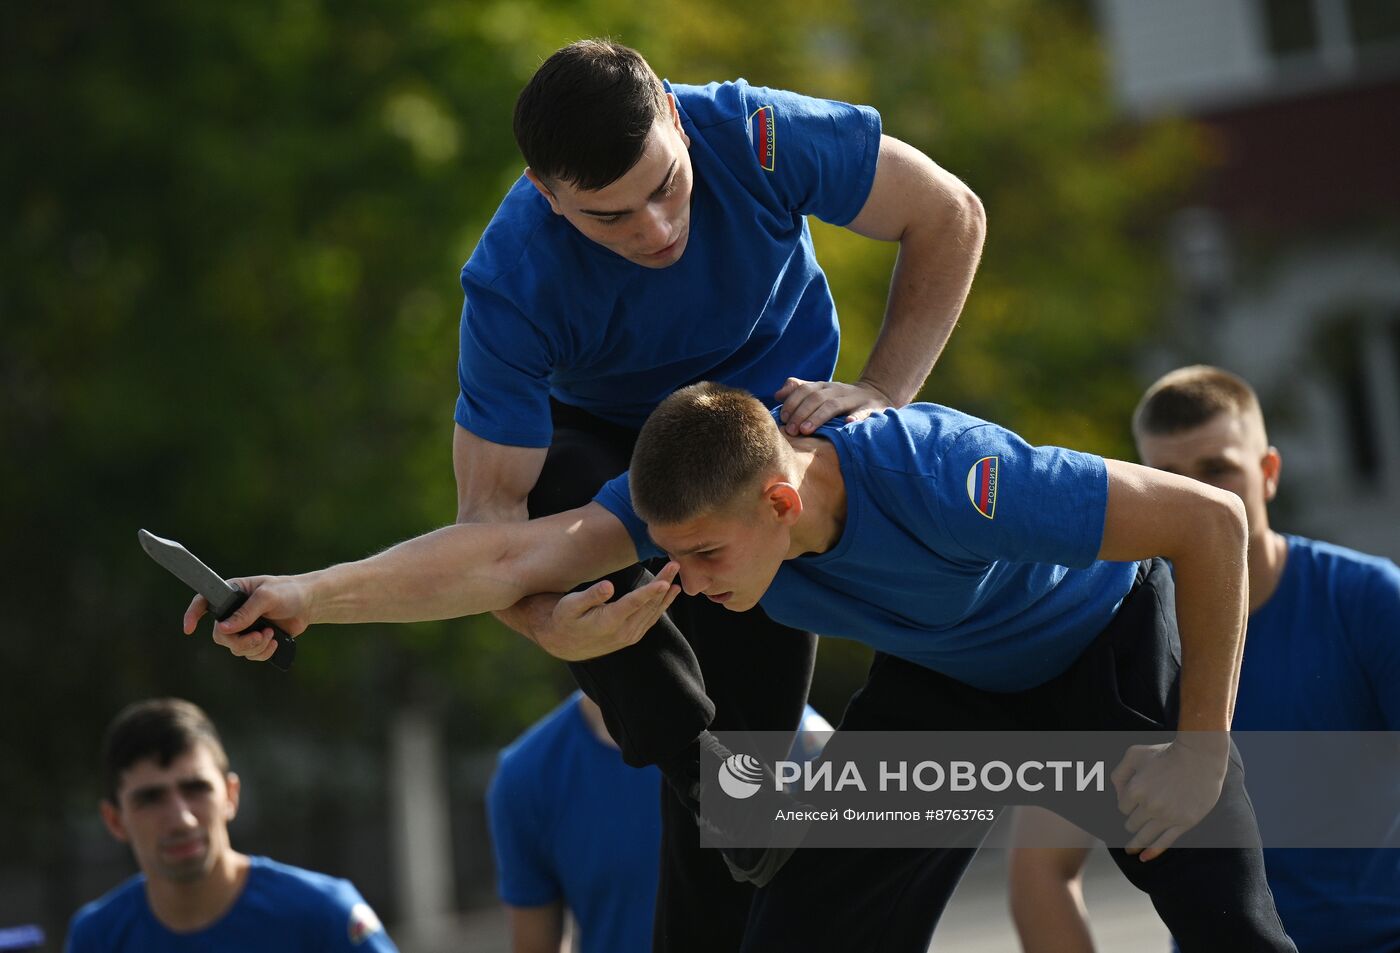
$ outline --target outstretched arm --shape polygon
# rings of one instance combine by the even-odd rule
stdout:
[[[985,212],[979,199],[968,186],[916,148],[890,136],[882,136],[872,189],[860,213],[846,226],[862,236],[900,243],[882,326],[863,371],[855,383],[804,381],[791,377],[774,397],[783,403],[782,419],[787,434],[809,433],[838,414],[855,421],[887,407],[901,407],[914,399],[950,336],[960,314],[978,265],[986,230]]]
[[[1176,609],[1182,649],[1179,733],[1173,744],[1158,748],[1134,747],[1112,775],[1121,809],[1128,817],[1127,828],[1135,833],[1126,850],[1152,860],[1205,816],[1217,801],[1227,766],[1230,727],[1243,649],[1248,600],[1246,516],[1242,502],[1234,494],[1179,476],[1120,461],[1107,461],[1109,485],[1108,507],[1099,559],[1121,561],[1161,556],[1172,561],[1176,585]]]
[[[234,581],[250,593],[248,600],[231,617],[215,626],[215,639],[238,654],[257,659],[270,650],[270,631],[243,635],[244,630],[262,616],[296,636],[314,623],[411,622],[460,617],[509,607],[524,596],[538,592],[565,592],[577,584],[634,563],[635,548],[622,523],[595,502],[567,512],[524,523],[457,524],[411,539],[366,559],[296,576],[248,578]],[[680,590],[670,584],[676,570],[670,566],[656,581],[636,592],[630,608],[644,616],[659,615]],[[192,632],[208,605],[197,596],[185,614],[184,631]],[[612,642],[621,637],[616,632],[603,634]]]

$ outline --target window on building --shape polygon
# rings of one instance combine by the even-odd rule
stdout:
[[[1315,52],[1319,45],[1318,25],[1313,0],[1264,0],[1263,8],[1267,47],[1270,53],[1276,57],[1286,57]]]
[[[1342,405],[1350,468],[1360,484],[1377,490],[1383,486],[1400,487],[1400,314],[1380,312],[1371,307],[1334,313],[1320,322],[1314,353]]]
[[[1393,62],[1400,59],[1400,0],[1257,0],[1264,47],[1278,67],[1287,70],[1326,70],[1336,73],[1351,73],[1374,62]]]
[[[1370,48],[1400,44],[1400,3],[1395,0],[1348,0],[1346,5],[1353,39],[1357,47],[1363,52]]]

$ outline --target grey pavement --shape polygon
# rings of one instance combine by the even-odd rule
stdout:
[[[929,953],[1015,953],[1020,949],[1010,918],[1006,897],[1006,850],[990,846],[979,852],[958,888],[935,934]],[[1165,953],[1169,948],[1168,934],[1147,898],[1126,881],[1102,849],[1092,851],[1085,873],[1085,896],[1099,953]],[[509,953],[510,947],[505,917],[499,908],[488,908],[461,916],[439,931],[436,940],[418,940],[394,931],[403,953],[445,953],[450,950],[474,953]]]

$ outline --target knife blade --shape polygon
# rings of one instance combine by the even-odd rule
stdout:
[[[144,551],[158,564],[174,575],[208,601],[211,613],[219,621],[227,620],[249,597],[243,590],[230,584],[191,553],[182,544],[139,529],[138,540]],[[279,627],[260,617],[249,629],[256,630],[271,628],[278,647],[270,660],[274,666],[285,671],[291,667],[296,653],[296,641]]]

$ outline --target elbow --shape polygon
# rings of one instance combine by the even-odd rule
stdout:
[[[1235,494],[1227,491],[1217,491],[1215,521],[1219,533],[1222,539],[1243,551],[1247,549],[1248,537],[1248,521],[1246,508],[1241,498]]]
[[[963,181],[926,158],[925,189],[907,208],[908,219],[901,240],[911,234],[920,235],[937,246],[941,254],[949,254],[950,245],[967,253],[975,261],[979,259],[987,228],[986,210],[979,196]]]
[[[1248,521],[1243,501],[1233,493],[1202,485],[1195,509],[1195,519],[1190,522],[1191,531],[1181,540],[1181,547],[1187,551],[1171,555],[1174,562],[1179,563],[1184,555],[1189,559],[1193,551],[1214,552],[1219,559],[1230,565],[1238,564],[1242,569],[1246,565],[1248,541]]]
[[[987,221],[985,208],[979,196],[962,180],[944,172],[939,207],[931,217],[936,223],[937,231],[946,236],[955,236],[959,245],[978,258],[986,235]]]
[[[967,240],[975,247],[980,250],[985,239],[987,227],[986,211],[980,198],[968,187],[964,184],[961,193],[958,197],[958,218],[961,223]]]

